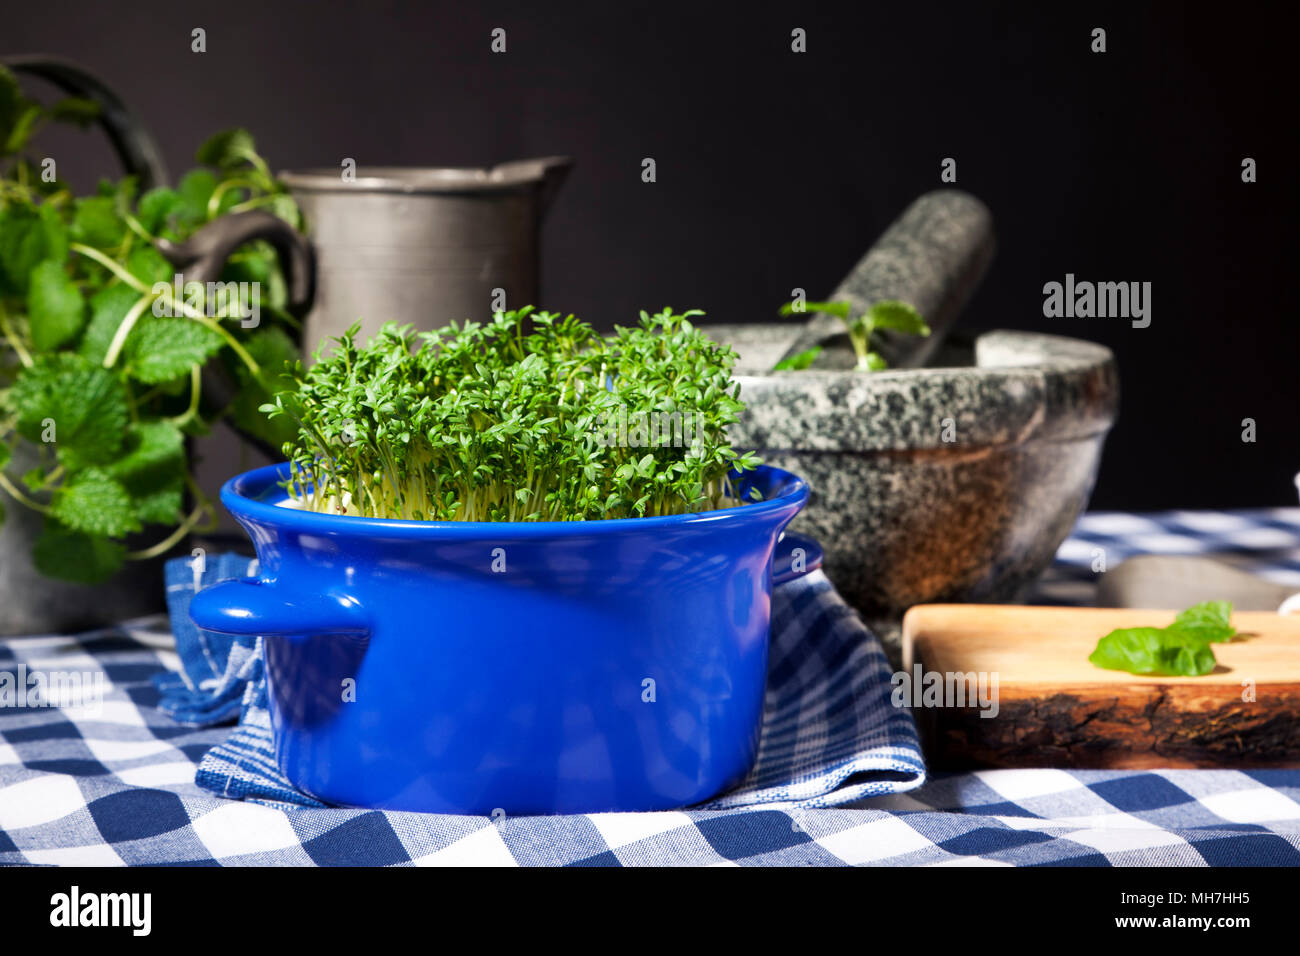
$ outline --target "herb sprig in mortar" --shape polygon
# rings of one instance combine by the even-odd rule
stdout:
[[[838,317],[845,325],[857,358],[856,368],[860,371],[878,371],[887,368],[887,362],[879,353],[871,349],[871,337],[878,330],[887,329],[911,335],[930,336],[931,330],[917,310],[908,303],[896,300],[882,300],[874,303],[864,314],[852,319],[852,304],[846,301],[822,302],[789,302],[781,307],[780,314],[786,316],[811,312],[820,312]],[[784,359],[774,366],[774,371],[807,369],[822,352],[822,346],[816,346]]]
[[[307,370],[297,367],[298,390],[280,393],[263,411],[295,420],[299,436],[284,446],[293,470],[289,490],[307,510],[399,519],[475,521],[564,521],[678,514],[740,505],[732,475],[760,464],[754,454],[736,454],[725,433],[743,408],[730,375],[736,353],[708,338],[689,321],[700,312],[641,314],[639,325],[602,337],[580,319],[528,308],[499,313],[487,324],[470,322],[420,334],[418,349],[410,330],[389,324],[364,348],[355,344],[356,327],[335,341],[335,351]],[[614,421],[675,414],[694,415],[692,442],[653,441],[649,449],[611,439]]]

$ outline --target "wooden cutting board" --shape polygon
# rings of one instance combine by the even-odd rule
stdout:
[[[895,689],[911,703],[926,746],[926,757],[935,769],[969,767],[1300,767],[1300,614],[1286,617],[1271,612],[1234,612],[1231,622],[1245,639],[1212,645],[1220,666],[1214,672],[1200,677],[1145,677],[1095,667],[1088,659],[1099,639],[1114,628],[1168,626],[1178,612],[1172,610],[1088,609],[997,605],[919,605],[908,611],[903,624],[904,671],[910,682]],[[938,675],[983,673],[985,714],[976,683],[963,706],[915,706]],[[944,679],[952,691],[948,704],[961,704],[956,689],[970,679]]]

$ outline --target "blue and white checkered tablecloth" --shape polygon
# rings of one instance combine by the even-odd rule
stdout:
[[[25,666],[101,674],[111,690],[93,714],[75,707],[0,709],[0,863],[121,865],[125,864],[196,863],[252,864],[705,865],[841,864],[1300,865],[1300,771],[1103,771],[1021,770],[942,775],[908,791],[920,775],[889,788],[890,772],[871,764],[861,777],[890,794],[860,799],[843,808],[808,806],[808,794],[766,794],[769,800],[729,809],[500,819],[322,808],[223,799],[195,785],[195,767],[208,750],[228,738],[230,727],[198,729],[174,723],[155,708],[159,698],[152,679],[161,669],[180,667],[167,630],[134,625],[91,636],[18,638],[0,642],[0,672]],[[1222,553],[1251,571],[1300,588],[1300,508],[1259,511],[1085,515],[1035,599],[1087,604],[1095,549],[1105,547],[1108,567],[1136,553]],[[855,773],[830,790],[856,786]]]

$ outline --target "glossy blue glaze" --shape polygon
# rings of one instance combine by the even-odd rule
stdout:
[[[499,808],[509,815],[664,809],[702,801],[744,778],[756,756],[766,674],[771,587],[778,536],[809,497],[804,480],[768,466],[746,476],[766,500],[727,510],[668,517],[561,523],[476,523],[392,521],[305,513],[279,506],[287,464],[247,472],[223,486],[221,501],[250,534],[259,557],[259,578],[218,584],[195,595],[190,614],[203,629],[264,636],[272,723],[279,766],[298,787],[332,804],[386,809],[487,814]],[[775,565],[780,579],[820,566],[816,544],[788,534]]]

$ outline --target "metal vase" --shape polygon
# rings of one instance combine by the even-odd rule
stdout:
[[[128,563],[104,584],[88,585],[48,577],[35,568],[31,552],[45,525],[43,516],[5,497],[6,520],[0,525],[0,636],[72,633],[164,610],[163,564],[166,556]],[[39,463],[32,446],[19,442],[8,473],[18,476]],[[168,531],[154,528],[151,534],[134,536],[128,543],[131,548],[143,548]]]
[[[515,308],[538,301],[539,236],[542,219],[573,163],[566,157],[549,157],[508,163],[489,168],[434,168],[360,167],[352,178],[332,169],[292,171],[281,174],[306,215],[318,262],[317,297],[306,323],[302,349],[309,355],[326,337],[337,336],[359,321],[363,341],[390,320],[426,331],[456,320],[482,320],[499,308]]]

